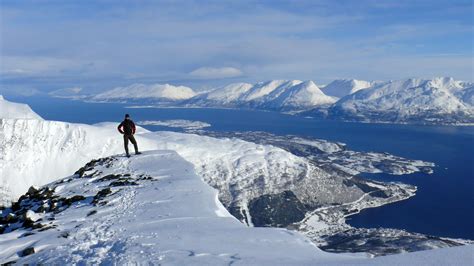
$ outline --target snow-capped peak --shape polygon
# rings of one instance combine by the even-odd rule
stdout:
[[[427,86],[441,88],[449,90],[453,90],[462,89],[463,87],[463,82],[461,81],[454,80],[454,78],[450,77],[437,77],[427,81]]]
[[[243,83],[237,83],[213,90],[213,91],[199,95],[190,101],[191,104],[211,106],[240,107],[248,107],[260,109],[287,110],[298,110],[316,107],[322,105],[328,105],[334,103],[336,99],[324,94],[313,81],[289,80],[270,80],[272,81],[260,82],[255,84]]]
[[[352,79],[338,79],[340,80],[335,80],[322,88],[325,94],[336,97],[341,98],[345,96],[356,92],[360,90],[368,88],[372,86],[372,82],[360,80]]]
[[[254,85],[251,90],[246,93],[243,97],[246,101],[263,101],[268,100],[269,97],[273,99],[277,97],[286,89],[301,83],[303,81],[297,80],[272,80],[265,82],[261,82]]]
[[[386,82],[375,85],[371,87],[347,96],[338,101],[332,108],[330,113],[334,116],[360,120],[402,122],[432,123],[438,121],[445,123],[472,123],[474,120],[474,108],[457,95],[462,88],[463,83],[452,78],[437,78],[429,79],[411,78],[406,79]]]
[[[206,95],[207,99],[215,101],[215,100],[220,101],[226,103],[231,102],[236,100],[253,87],[253,85],[249,83],[235,83],[225,86],[225,87],[213,90]]]
[[[118,87],[104,92],[96,95],[92,98],[95,100],[106,100],[129,99],[158,99],[175,101],[180,100],[185,100],[190,98],[196,95],[196,94],[191,88],[183,86],[175,86],[168,84],[153,84],[149,85],[137,83],[129,86],[123,87]]]
[[[31,109],[28,105],[24,104],[17,103],[11,102],[7,100],[1,95],[0,96],[0,119],[33,119],[42,120],[42,118]]]
[[[313,81],[309,80],[295,85],[289,89],[285,92],[281,94],[282,101],[281,105],[286,107],[299,108],[309,108],[321,105],[328,105],[333,103],[337,100],[334,97],[328,96],[322,92],[319,88]]]

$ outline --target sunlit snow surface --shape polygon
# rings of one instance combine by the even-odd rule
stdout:
[[[167,132],[150,132],[138,127],[137,137],[141,151],[164,150],[176,153],[190,163],[195,174],[218,191],[219,198],[212,197],[213,206],[225,206],[236,218],[250,226],[267,226],[288,228],[304,234],[324,249],[337,252],[367,252],[377,255],[459,245],[468,242],[460,240],[444,239],[390,229],[354,229],[345,224],[345,217],[366,208],[375,207],[414,196],[416,188],[410,185],[371,181],[355,177],[359,172],[401,174],[421,171],[431,173],[432,163],[407,159],[383,153],[366,153],[347,150],[344,144],[292,136],[277,136],[262,132],[222,133],[194,131],[198,134]],[[3,205],[8,198],[16,198],[27,191],[30,185],[43,185],[69,175],[93,158],[100,158],[122,153],[123,149],[121,136],[116,131],[117,123],[102,123],[94,125],[86,125],[33,119],[35,114],[28,108],[16,108],[16,117],[0,120],[0,165],[1,179],[0,186]],[[59,213],[49,222],[68,223],[69,219],[73,219],[74,226],[65,228],[69,230],[82,222],[86,223],[93,222],[90,217],[102,217],[91,214],[92,195],[100,189],[101,184],[80,179],[80,192],[73,178],[66,185],[58,184],[55,191],[65,197],[70,197],[77,192],[86,197]],[[8,228],[2,227],[7,232],[20,229],[0,236],[1,245],[14,248],[1,249],[6,254],[4,258],[12,258],[21,251],[39,241],[45,245],[35,245],[39,251],[49,242],[36,234],[29,236],[17,232],[25,232],[25,226],[8,217],[8,209],[2,212],[2,221]],[[104,249],[101,243],[108,240],[108,234],[101,238],[102,231],[108,232],[109,227],[104,226],[87,235],[91,228],[81,232],[86,238],[75,237],[74,248],[80,248],[84,242],[85,248],[69,255],[79,254],[79,258],[93,256],[84,250],[97,248],[96,257],[108,250],[118,251],[127,246],[118,239],[110,240],[114,247]],[[129,171],[130,177],[144,171],[155,173],[151,164],[144,164],[142,169],[128,168],[115,162],[129,162],[119,157],[106,171]],[[148,180],[138,180],[138,185],[128,184],[107,203],[127,199],[126,190],[133,194]],[[21,216],[40,223],[48,223],[50,217],[43,217],[33,209],[27,209]],[[85,203],[87,212],[78,219],[74,214],[60,217],[77,209],[77,204]],[[154,157],[158,166],[161,157],[147,152],[142,158]],[[95,211],[113,212],[114,208],[104,207]],[[126,219],[121,216],[114,220],[102,215],[107,222]],[[188,201],[174,201],[176,208],[180,207]],[[216,215],[220,217],[227,211],[219,207]],[[174,166],[168,161],[167,167],[172,170]],[[176,186],[185,191],[193,188]],[[134,161],[137,165],[148,161]],[[54,232],[58,227],[44,232]],[[100,218],[98,226],[105,222]],[[123,229],[128,227],[124,224],[119,224]],[[107,257],[103,257],[105,262],[109,261]]]
[[[410,265],[427,265],[440,262],[444,265],[456,265],[469,262],[473,250],[472,246],[461,248],[373,259],[363,255],[333,254],[321,251],[304,236],[284,229],[247,227],[231,216],[217,199],[217,192],[206,184],[195,174],[193,165],[171,150],[152,151],[130,158],[115,156],[91,162],[71,176],[57,181],[38,191],[32,190],[22,198],[20,208],[3,210],[19,217],[26,211],[28,218],[16,218],[21,221],[33,219],[29,226],[11,225],[4,234],[0,235],[0,263],[14,262],[20,264],[115,264],[146,263],[173,265],[372,265]],[[44,210],[40,213],[35,213],[40,207]]]
[[[9,119],[33,119],[42,120],[42,118],[31,109],[28,105],[24,104],[16,103],[5,100],[1,94],[0,96],[0,118]]]
[[[47,230],[33,230],[31,235],[19,237],[30,231],[22,229],[0,236],[0,263],[15,261],[20,264],[28,263],[83,264],[149,262],[179,265],[188,264],[223,264],[238,263],[244,265],[256,263],[306,264],[337,257],[319,250],[308,240],[296,233],[280,229],[248,228],[231,216],[217,199],[217,192],[202,181],[194,172],[193,165],[186,161],[173,151],[152,151],[134,158],[116,157],[103,163],[98,163],[84,173],[81,178],[77,175],[49,185],[57,197],[68,198],[77,195],[85,196],[84,199],[59,209],[54,212],[46,212],[41,222]],[[94,198],[101,190],[111,188],[112,192],[93,204]],[[19,258],[19,253],[29,247],[35,248],[35,254]],[[112,184],[125,179],[134,185]],[[121,177],[111,178],[112,173]]]

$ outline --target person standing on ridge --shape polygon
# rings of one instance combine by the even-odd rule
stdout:
[[[136,129],[134,122],[130,119],[130,115],[126,113],[124,121],[121,122],[118,127],[118,131],[122,134],[123,134],[124,143],[124,147],[126,152],[126,157],[130,157],[129,151],[128,148],[128,144],[129,140],[134,146],[135,152],[136,155],[141,154],[138,150],[138,146],[134,136]]]

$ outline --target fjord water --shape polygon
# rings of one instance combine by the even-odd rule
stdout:
[[[419,188],[415,197],[404,201],[366,210],[349,218],[349,224],[358,227],[376,227],[395,228],[432,235],[457,238],[474,239],[474,127],[404,125],[351,123],[312,119],[272,112],[220,109],[166,108],[161,109],[149,108],[128,109],[125,104],[109,104],[89,103],[45,97],[31,97],[27,98],[8,98],[10,100],[29,104],[33,110],[46,119],[91,124],[106,121],[120,121],[125,113],[130,113],[134,121],[181,119],[204,121],[212,125],[208,130],[221,131],[264,131],[281,135],[288,134],[313,137],[346,143],[349,149],[360,151],[388,152],[392,154],[412,159],[417,159],[434,162],[436,166],[433,175],[417,174],[398,176],[379,174],[363,175],[376,180],[402,182],[415,185]],[[180,130],[157,126],[144,126],[150,130]]]

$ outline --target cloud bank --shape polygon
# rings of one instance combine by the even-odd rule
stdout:
[[[40,5],[34,1],[1,1],[0,30],[0,89],[27,87],[52,90],[69,87],[77,87],[102,89],[134,83],[169,83],[197,88],[232,81],[252,82],[271,79],[309,79],[325,83],[337,78],[356,78],[370,80],[397,79],[412,76],[428,77],[437,76],[453,76],[457,79],[472,80],[473,67],[471,1],[399,1],[395,4],[383,4],[378,1],[331,1],[327,0],[301,1],[251,1],[205,1],[168,1],[132,2],[101,1],[73,2],[44,1]]]
[[[208,79],[217,79],[235,77],[241,76],[243,74],[242,71],[236,68],[230,67],[212,68],[214,67],[200,67],[200,68],[193,70],[190,74],[191,76],[199,78]]]

